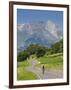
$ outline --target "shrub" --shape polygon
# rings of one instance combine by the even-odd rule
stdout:
[[[37,58],[38,57],[41,57],[45,55],[46,51],[44,48],[39,48],[36,53]]]
[[[17,60],[20,61],[24,61],[25,60],[30,56],[29,52],[25,51],[21,51],[23,52],[18,53]]]

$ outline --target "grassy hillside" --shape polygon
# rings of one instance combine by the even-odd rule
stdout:
[[[37,62],[38,62],[35,66],[35,67],[40,68],[42,68],[43,64],[45,68],[45,69],[50,70],[62,70],[63,68],[63,54],[61,53],[56,53],[58,54],[46,55],[42,57],[36,58]],[[37,78],[36,74],[32,72],[27,71],[26,68],[26,67],[31,66],[31,62],[32,64],[30,57],[27,62],[27,60],[25,61],[18,62],[17,67],[17,80],[36,80]],[[35,54],[32,60],[36,60],[34,58],[36,57]],[[32,55],[31,56],[32,58]],[[28,63],[28,61],[29,61],[29,62]]]
[[[40,67],[44,65],[46,67],[44,68],[56,70],[58,69],[62,69],[63,67],[63,54],[61,53],[56,53],[58,54],[53,54],[48,56],[46,55],[42,57],[38,58],[39,64],[36,66]]]

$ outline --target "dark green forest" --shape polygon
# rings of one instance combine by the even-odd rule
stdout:
[[[25,50],[18,53],[17,58],[18,61],[24,61],[28,58],[31,57],[29,56],[35,54],[37,58],[40,57],[44,56],[45,54],[49,55],[57,53],[62,53],[63,51],[63,39],[62,39],[58,42],[57,42],[50,47],[50,48],[42,46],[37,44],[33,44],[29,45],[29,47]]]

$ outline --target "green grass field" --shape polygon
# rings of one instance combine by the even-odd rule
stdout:
[[[42,57],[38,58],[39,64],[36,66],[41,67],[43,64],[47,69],[51,69],[55,70],[59,69],[63,69],[63,54],[62,53],[58,53],[56,54],[50,55],[48,56],[46,55]]]
[[[30,65],[27,61],[21,61],[23,62],[18,62],[17,67],[17,80],[33,80],[37,79],[37,77],[34,73],[26,71],[26,69],[25,68]]]
[[[36,67],[41,67],[42,65],[44,65],[46,69],[49,69],[49,70],[62,70],[63,69],[63,54],[62,53],[57,53],[57,54],[49,55],[48,57],[46,54],[45,56],[38,58],[35,57],[35,55],[34,56],[38,62],[38,64],[36,64]],[[33,72],[29,72],[25,69],[26,67],[31,66],[31,62],[32,60],[30,59],[28,61],[26,60],[26,61],[19,62],[17,63],[17,80],[36,80],[37,78],[36,74],[34,74]],[[34,60],[34,59],[33,59]]]

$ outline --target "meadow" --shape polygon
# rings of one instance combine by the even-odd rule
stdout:
[[[45,68],[54,70],[63,69],[63,54],[61,53],[56,53],[58,54],[47,55],[49,56],[46,55],[42,57],[38,58],[39,63],[40,64],[36,65],[40,67],[43,66],[44,64]]]
[[[35,80],[38,79],[37,72],[36,72],[35,68],[37,68],[37,70],[40,68],[44,65],[45,69],[54,71],[55,69],[57,72],[58,70],[63,70],[63,54],[61,53],[52,54],[52,55],[45,55],[43,57],[40,57],[38,58],[35,55],[33,55],[33,58],[32,58],[32,56],[30,56],[31,58],[28,59],[29,60],[21,61],[21,62],[18,62],[18,64],[17,64],[17,78],[18,80]],[[35,72],[32,71],[29,71],[25,69],[28,67],[28,68],[31,67],[31,70],[33,68]],[[33,67],[31,67],[32,66],[32,63],[34,59],[34,61],[37,61],[37,63],[34,62],[36,64]],[[36,58],[35,60],[34,58]],[[31,58],[32,58],[32,59]]]
[[[28,62],[29,61],[21,61],[23,62],[18,62],[17,69],[17,80],[32,80],[37,79],[37,78],[36,74],[32,73],[33,72],[28,72],[25,68],[30,65]]]

